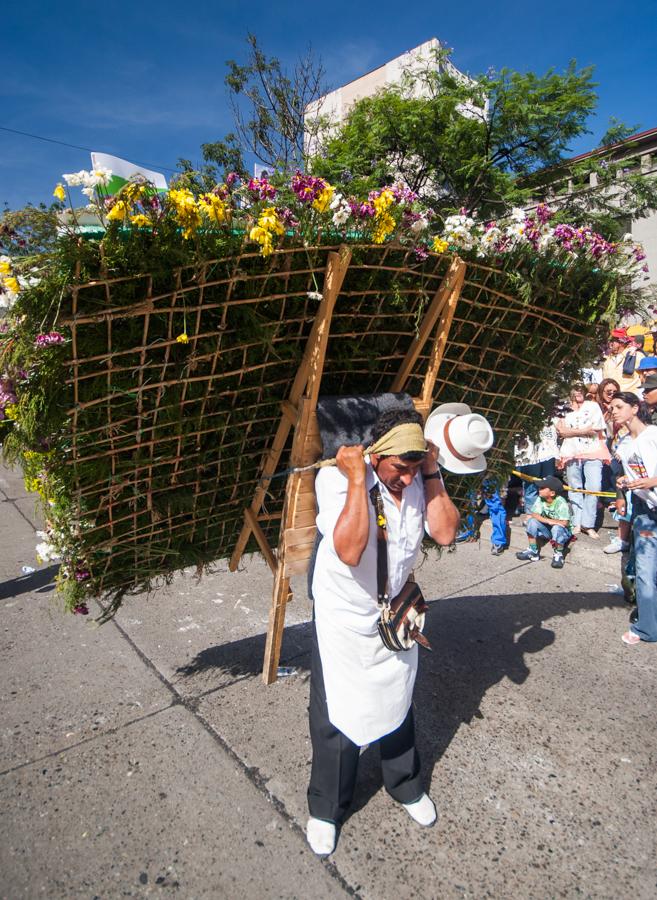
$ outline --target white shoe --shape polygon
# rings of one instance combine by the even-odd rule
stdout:
[[[409,804],[401,804],[404,808],[417,823],[424,827],[428,827],[433,825],[437,818],[437,814],[435,804],[425,792],[417,801]]]
[[[322,856],[330,855],[334,850],[336,845],[336,837],[337,831],[335,823],[311,817],[309,817],[307,824],[306,834],[308,843],[315,854]]]
[[[607,554],[611,554],[619,552],[626,552],[629,548],[629,543],[626,542],[617,537],[613,537],[607,546],[603,548],[603,552]]]

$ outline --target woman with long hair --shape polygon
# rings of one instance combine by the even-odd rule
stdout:
[[[632,534],[634,543],[636,596],[638,612],[638,619],[622,637],[623,642],[629,645],[636,645],[642,641],[657,642],[657,427],[646,423],[651,420],[647,405],[631,392],[617,392],[611,402],[612,417],[615,425],[627,427],[629,438],[620,444],[617,453],[623,465],[623,475],[618,481],[618,487],[632,492]]]
[[[605,420],[608,426],[608,433],[609,437],[613,437],[613,423],[611,417],[610,405],[614,394],[620,390],[620,386],[617,381],[611,378],[607,378],[602,380],[598,386],[596,399],[599,404]]]
[[[573,510],[573,534],[583,532],[595,539],[599,537],[595,529],[597,513],[597,493],[601,490],[603,462],[610,462],[610,455],[606,442],[606,426],[601,409],[597,402],[585,400],[584,386],[574,385],[569,394],[571,411],[555,422],[558,434],[563,440],[560,450],[560,467],[565,467],[567,483],[572,488],[567,495]]]

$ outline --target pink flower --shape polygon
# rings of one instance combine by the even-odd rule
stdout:
[[[35,342],[36,347],[40,348],[57,345],[64,343],[65,339],[61,333],[54,331],[42,334],[41,334],[36,337]]]
[[[225,182],[228,187],[233,187],[231,186],[240,180],[239,176],[236,172],[231,172],[226,175]]]
[[[89,610],[86,603],[79,603],[73,608],[73,613],[77,615],[89,615]]]

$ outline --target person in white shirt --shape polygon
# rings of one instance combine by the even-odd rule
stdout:
[[[403,433],[412,435],[413,450],[405,453],[406,441],[395,455],[365,455],[363,446],[342,446],[337,453],[336,467],[323,467],[316,478],[317,524],[321,536],[312,581],[315,620],[309,712],[313,759],[308,795],[309,815],[307,839],[314,852],[325,856],[334,850],[338,828],[352,800],[360,748],[378,740],[385,788],[420,825],[432,825],[437,817],[434,805],[422,788],[411,704],[417,666],[417,644],[409,651],[394,652],[385,647],[378,632],[377,577],[377,519],[369,491],[378,483],[386,522],[389,597],[395,597],[407,581],[417,559],[425,530],[438,544],[449,545],[455,540],[459,514],[448,496],[437,463],[437,448],[424,440],[421,417],[414,410],[394,409],[380,415],[372,441],[380,441],[401,425],[412,426]]]
[[[629,645],[657,641],[657,426],[646,424],[651,419],[646,405],[633,392],[617,392],[611,402],[612,415],[615,423],[628,429],[630,438],[619,445],[617,454],[623,465],[624,475],[617,481],[620,489],[632,491],[632,533],[634,544],[635,566],[635,582],[638,617],[627,632],[622,635],[623,642]]]
[[[570,393],[571,412],[567,413],[563,419],[556,420],[556,430],[562,439],[559,466],[565,467],[567,483],[573,490],[569,491],[568,498],[572,508],[574,534],[585,533],[595,539],[599,538],[595,528],[597,509],[597,498],[594,493],[580,493],[579,491],[601,492],[603,462],[609,463],[611,457],[606,442],[606,426],[600,406],[596,401],[586,401],[583,386],[574,386]]]

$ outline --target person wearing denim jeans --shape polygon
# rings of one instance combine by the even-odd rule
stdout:
[[[563,551],[571,537],[570,522],[570,514],[567,503],[560,493],[561,483],[556,476],[550,476],[538,484],[539,497],[527,520],[526,527],[528,538],[528,548],[516,554],[516,558],[523,561],[538,561],[540,557],[539,546],[539,538],[553,541],[554,547],[553,559],[551,564],[553,568],[562,568],[564,564]]]
[[[657,426],[645,424],[650,421],[650,412],[646,404],[631,392],[619,392],[614,395],[611,406],[614,423],[619,426],[626,426],[631,439],[622,443],[617,451],[623,465],[624,474],[617,482],[619,488],[631,491],[633,511],[632,531],[634,548],[635,582],[638,618],[622,636],[624,644],[634,645],[644,642],[657,642]]]
[[[603,462],[599,459],[573,459],[566,464],[566,481],[571,488],[596,492],[601,490]],[[589,532],[594,531],[596,521],[598,497],[594,494],[584,494],[574,490],[568,492],[568,497],[572,511],[573,528]]]
[[[601,408],[597,402],[586,401],[582,386],[574,386],[569,395],[571,411],[555,425],[562,440],[559,466],[565,468],[568,484],[574,490],[568,491],[573,513],[573,533],[584,531],[592,538],[598,538],[595,526],[597,507],[597,498],[594,493],[581,493],[582,490],[599,492],[601,487],[603,462],[610,462],[610,454],[606,442],[606,425]]]

